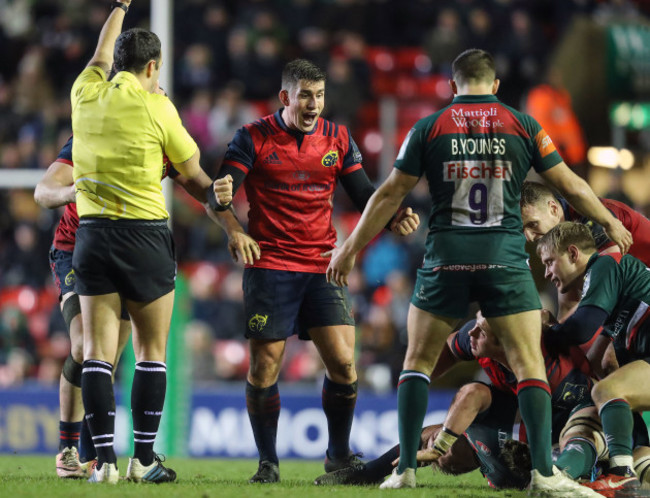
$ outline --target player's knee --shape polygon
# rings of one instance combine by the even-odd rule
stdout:
[[[69,333],[72,333],[71,325],[74,318],[81,314],[80,301],[78,294],[72,294],[69,298],[64,301],[62,308],[62,314],[67,327]]]
[[[76,387],[81,387],[82,364],[77,362],[73,359],[72,355],[69,355],[66,359],[63,366],[62,373],[65,379],[69,382]]]
[[[609,400],[616,398],[625,398],[624,393],[618,389],[616,383],[606,378],[595,384],[591,392],[591,396],[598,409]]]
[[[353,361],[338,361],[336,362],[328,363],[327,369],[328,373],[328,376],[331,380],[340,384],[350,384],[356,381],[357,377],[355,365]]]

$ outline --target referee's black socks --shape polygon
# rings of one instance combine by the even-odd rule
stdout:
[[[96,449],[99,469],[105,463],[111,463],[116,464],[117,460],[114,449],[115,404],[112,381],[113,365],[107,362],[96,360],[85,360],[83,364],[81,381],[82,387],[82,396],[86,414],[85,416],[93,438],[93,443]]]
[[[161,420],[166,390],[166,366],[164,362],[145,361],[136,363],[131,396],[131,406],[133,422],[134,440],[134,458],[138,458],[143,466],[152,465],[154,458],[153,446]]]

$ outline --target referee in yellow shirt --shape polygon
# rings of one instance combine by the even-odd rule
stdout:
[[[111,380],[118,341],[122,299],[131,317],[136,366],[131,399],[134,434],[134,455],[129,462],[126,478],[134,481],[157,482],[174,481],[176,472],[163,466],[153,448],[163,408],[166,386],[166,347],[173,305],[176,267],[173,241],[167,225],[167,214],[160,179],[164,152],[182,176],[196,181],[207,189],[207,195],[214,193],[211,203],[225,209],[232,199],[232,180],[213,184],[200,166],[198,146],[184,128],[175,107],[167,97],[155,93],[162,61],[160,40],[153,32],[134,28],[119,34],[131,0],[113,1],[111,12],[101,31],[96,51],[84,71],[77,78],[71,90],[74,171],[77,208],[80,220],[73,260],[73,268],[77,278],[76,291],[80,297],[84,335],[84,360],[82,374],[82,395],[86,416],[97,452],[98,465],[88,481],[116,483],[119,477],[113,445],[115,405]],[[110,82],[106,77],[114,62],[117,73]]]

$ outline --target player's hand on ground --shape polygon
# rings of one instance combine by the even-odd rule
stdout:
[[[327,281],[342,287],[348,285],[348,276],[354,266],[355,260],[355,255],[347,255],[342,252],[341,248],[336,248],[321,254],[322,257],[331,257],[331,259],[326,272]]]
[[[629,250],[633,242],[632,235],[618,219],[615,219],[610,226],[604,228],[609,238],[620,248],[621,254],[626,254]]]
[[[418,450],[416,457],[417,465],[419,467],[424,467],[429,465],[437,461],[441,457],[440,453],[432,448]],[[392,462],[393,468],[399,464],[399,457]]]
[[[234,262],[242,261],[245,264],[254,264],[255,260],[259,260],[261,256],[261,251],[258,243],[245,232],[234,232],[229,236],[228,247],[229,251]]]
[[[218,204],[222,206],[226,206],[232,202],[233,194],[233,180],[231,175],[226,175],[225,177],[218,179],[213,183],[213,187]]]
[[[410,207],[400,209],[390,225],[390,230],[397,235],[404,236],[408,235],[416,231],[420,223],[419,215],[413,211],[411,207]]]

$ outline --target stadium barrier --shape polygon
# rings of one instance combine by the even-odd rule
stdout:
[[[186,420],[186,439],[175,447],[159,448],[167,438],[159,437],[155,449],[170,456],[186,455],[194,457],[255,458],[257,454],[245,404],[244,384],[234,389],[198,389],[191,394],[189,414]],[[0,453],[31,454],[56,454],[58,445],[58,390],[54,387],[28,385],[20,388],[0,390]],[[321,398],[318,390],[300,391],[281,387],[282,405],[277,441],[278,455],[283,458],[322,459],[327,445],[327,423],[321,407]],[[361,392],[356,407],[351,442],[352,450],[363,452],[366,458],[374,458],[396,444],[398,437],[396,394],[382,396]],[[119,455],[128,455],[131,437],[129,410],[120,403],[123,398],[120,390],[116,390],[117,403],[115,445]],[[442,422],[455,391],[431,391],[425,424]]]

